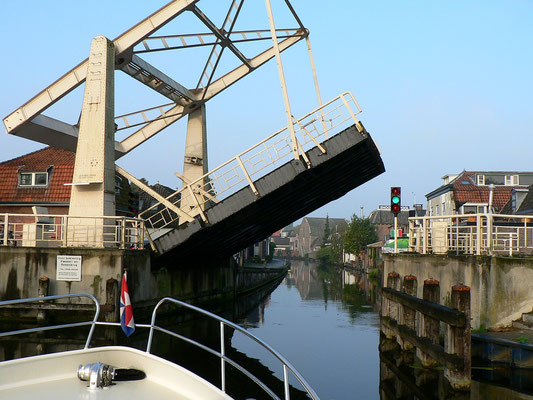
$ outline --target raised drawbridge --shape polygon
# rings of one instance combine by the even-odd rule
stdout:
[[[280,1],[294,26],[276,29],[270,0],[265,0],[263,11],[269,28],[252,30],[237,29],[239,20],[246,17],[249,0],[231,0],[216,2],[214,19],[202,7],[205,0],[174,0],[113,40],[100,36],[93,40],[89,57],[5,118],[4,123],[8,133],[77,152],[70,205],[71,225],[76,225],[76,216],[114,216],[114,173],[118,172],[154,198],[156,203],[138,216],[144,221],[148,240],[158,253],[176,255],[182,260],[206,255],[229,256],[385,171],[378,148],[358,118],[361,108],[351,93],[346,92],[327,102],[321,99],[307,30],[288,0]],[[286,117],[283,128],[214,169],[207,168],[206,105],[209,100],[272,59],[276,59]],[[188,119],[183,174],[175,174],[182,182],[181,189],[164,198],[114,162],[186,115]],[[304,116],[293,116],[286,86],[281,53],[300,41],[306,42],[316,90],[318,107]],[[146,53],[173,54],[201,47],[209,50],[194,87],[186,87],[144,59]],[[115,71],[120,71],[167,99],[165,103],[118,116],[114,112]],[[85,86],[81,113],[78,124],[70,124],[41,114],[84,82]],[[203,33],[174,33],[181,18],[192,18],[204,28]],[[224,62],[226,53],[233,59],[231,63]]]

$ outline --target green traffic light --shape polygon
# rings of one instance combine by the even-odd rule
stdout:
[[[392,203],[394,204],[398,204],[400,202],[400,198],[397,196],[393,196],[391,199]]]

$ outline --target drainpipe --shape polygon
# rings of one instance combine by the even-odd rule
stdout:
[[[492,238],[493,224],[493,216],[492,209],[494,189],[495,188],[494,184],[490,184],[489,187],[488,213],[487,220],[487,237],[488,251],[489,255],[493,255],[493,242]]]
[[[495,188],[494,184],[490,184],[489,187],[489,192],[488,209],[488,213],[491,214],[492,214],[492,210],[493,196],[494,188]]]

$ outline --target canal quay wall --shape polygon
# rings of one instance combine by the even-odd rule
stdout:
[[[253,268],[239,267],[230,259],[220,262],[216,266],[188,265],[173,265],[153,267],[152,253],[144,250],[65,248],[2,247],[0,251],[0,300],[33,297],[46,294],[53,295],[85,292],[94,295],[102,306],[103,317],[109,321],[117,321],[119,313],[120,282],[124,271],[128,270],[128,285],[130,296],[136,317],[145,318],[160,298],[168,296],[198,304],[228,300],[240,295],[247,293],[280,279],[287,271],[287,267],[273,268]],[[57,256],[81,257],[79,280],[63,280]],[[82,311],[91,311],[95,308],[85,299],[72,298],[68,304],[53,304],[48,308]],[[32,312],[23,314],[31,317]],[[78,267],[74,262],[73,270]]]
[[[461,283],[471,288],[471,325],[473,329],[486,328],[496,328],[508,326],[515,320],[519,319],[523,313],[531,312],[533,308],[533,258],[448,255],[423,255],[415,253],[404,253],[395,255],[384,254],[383,277],[387,277],[390,272],[397,272],[402,278],[408,275],[413,275],[417,277],[419,298],[421,297],[424,280],[432,278],[440,281],[441,295],[440,303],[447,306],[451,305],[451,290],[454,285]]]

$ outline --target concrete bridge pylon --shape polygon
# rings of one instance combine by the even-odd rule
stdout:
[[[114,119],[114,66],[115,52],[113,42],[102,36],[97,36],[92,41],[88,63],[86,84],[84,94],[77,145],[74,171],[69,208],[69,215],[78,217],[115,216],[115,170],[114,139],[115,128]],[[96,219],[93,224],[86,224],[87,219],[77,218],[69,218],[68,229],[69,235],[80,234],[80,229],[86,230],[88,245],[103,247],[104,219]]]

